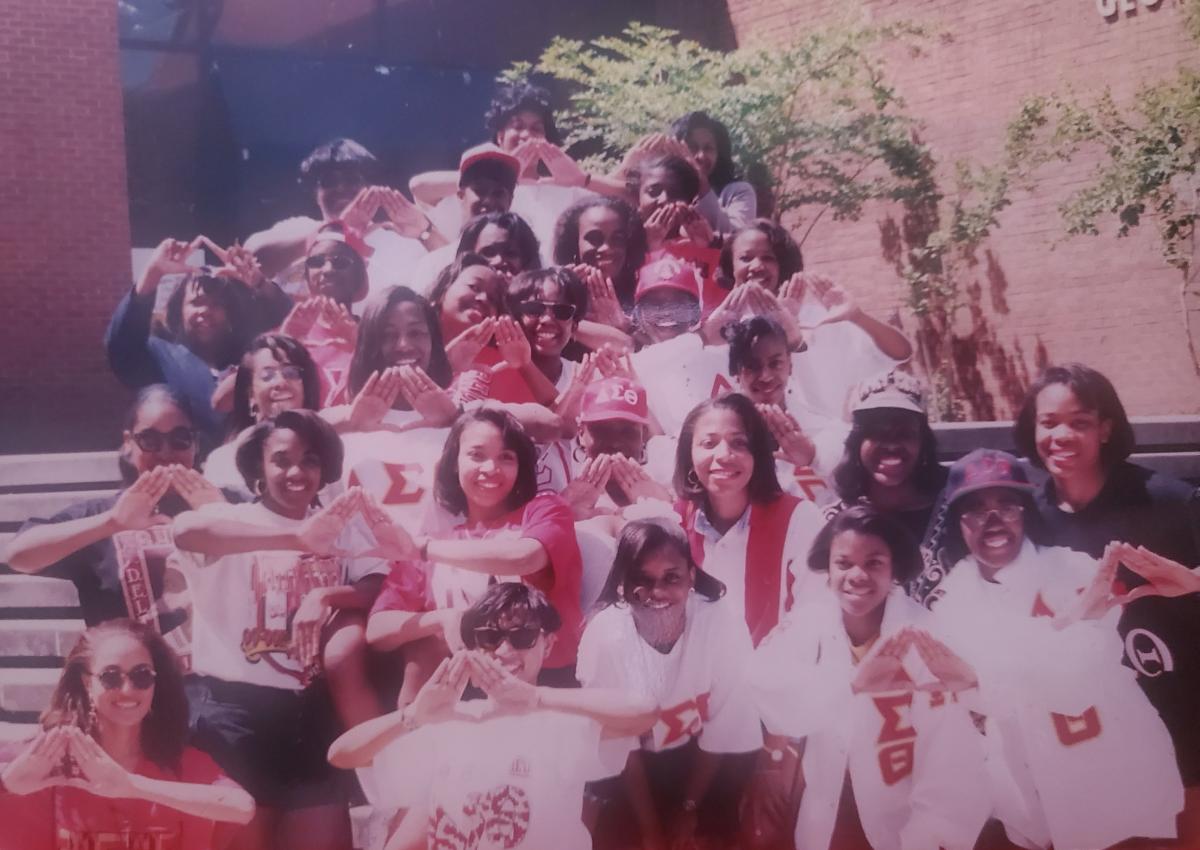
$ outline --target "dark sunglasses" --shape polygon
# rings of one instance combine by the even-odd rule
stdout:
[[[535,644],[541,632],[540,628],[533,626],[525,626],[517,629],[502,629],[491,627],[479,627],[474,630],[475,641],[478,648],[488,651],[496,651],[506,639],[515,650],[527,650]]]
[[[576,313],[576,305],[565,303],[549,303],[537,301],[529,301],[519,305],[519,312],[524,316],[539,319],[548,312],[555,320],[564,321],[572,319]]]
[[[163,432],[149,428],[133,434],[132,437],[136,445],[143,451],[151,453],[157,453],[162,451],[168,446],[175,451],[185,451],[191,449],[195,445],[196,434],[192,429],[181,426],[167,432]]]
[[[318,270],[324,267],[327,262],[336,271],[343,271],[350,268],[352,261],[350,257],[344,254],[315,254],[308,256],[305,260],[305,265],[310,270]]]
[[[97,679],[105,690],[110,691],[121,689],[126,678],[136,690],[145,691],[154,686],[156,679],[156,671],[149,665],[144,664],[136,666],[127,672],[125,672],[116,667],[107,667],[97,675]]]

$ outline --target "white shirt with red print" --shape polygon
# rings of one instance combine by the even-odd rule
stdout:
[[[763,745],[758,715],[740,681],[752,650],[749,632],[739,612],[723,599],[711,601],[693,592],[686,601],[686,621],[683,633],[667,654],[656,650],[638,634],[631,609],[625,604],[612,605],[598,612],[586,626],[580,648],[577,676],[585,686],[616,688],[655,701],[659,714],[652,728],[640,740],[622,739],[604,743],[605,763],[614,775],[622,770],[628,750],[639,747],[654,752],[673,749],[697,737],[700,748],[715,753],[754,751]]]
[[[1027,540],[1015,561],[999,570],[992,582],[984,578],[973,556],[959,562],[942,584],[944,595],[932,609],[955,651],[974,667],[979,679],[978,702],[972,709],[987,717],[988,764],[997,812],[1011,839],[1025,847],[1076,850],[1112,845],[1130,837],[1175,837],[1175,816],[1183,806],[1183,791],[1170,736],[1136,681],[1134,670],[1122,665],[1122,643],[1116,628],[1119,607],[1098,620],[1083,620],[1059,629],[1053,621],[1093,578],[1098,565],[1090,556],[1061,547],[1040,548]]]
[[[971,850],[991,808],[979,736],[963,703],[941,691],[903,691],[853,694],[851,686],[856,666],[836,598],[826,589],[795,610],[757,647],[749,667],[748,686],[768,732],[804,740],[802,763],[805,787],[795,828],[795,846],[813,850],[829,849],[847,770],[863,831],[874,850]],[[889,594],[876,647],[905,625],[927,628],[931,615],[897,588]],[[912,679],[920,686],[935,680],[915,664]]]
[[[478,850],[497,848],[508,850],[589,850],[592,841],[582,821],[584,783],[601,776],[598,758],[601,724],[583,716],[543,710],[525,714],[447,720],[430,724],[398,739],[379,753],[370,767],[358,771],[371,805],[385,809],[408,808],[428,823],[427,846],[433,850]],[[460,704],[461,713],[483,717],[490,712],[490,701],[478,700]]]

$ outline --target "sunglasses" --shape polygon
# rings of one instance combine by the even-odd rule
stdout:
[[[350,257],[344,254],[316,254],[308,256],[305,260],[305,265],[308,270],[318,270],[324,267],[328,263],[334,271],[344,271],[350,268],[352,261]]]
[[[167,447],[174,451],[184,451],[194,448],[196,435],[192,429],[181,426],[168,432],[164,432],[149,428],[133,434],[132,437],[136,445],[143,451],[150,453],[159,453]]]
[[[270,383],[280,376],[287,381],[303,381],[303,372],[299,366],[287,365],[278,367],[265,367],[257,373],[258,380],[263,383]]]
[[[522,303],[518,308],[521,315],[537,319],[549,312],[554,319],[560,321],[567,321],[573,318],[577,312],[574,304],[550,303],[535,301]]]
[[[156,679],[156,671],[149,665],[144,664],[137,666],[126,672],[116,667],[109,667],[100,672],[96,677],[106,691],[119,690],[127,679],[136,690],[145,691],[154,686]]]
[[[535,644],[541,632],[540,628],[533,626],[525,626],[517,629],[502,629],[491,627],[479,627],[474,630],[475,641],[478,648],[488,651],[496,651],[506,639],[515,650],[527,650]]]

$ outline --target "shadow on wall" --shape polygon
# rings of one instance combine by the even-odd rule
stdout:
[[[1018,338],[1002,341],[997,327],[998,319],[1011,312],[1007,299],[1008,281],[1001,262],[991,250],[985,250],[981,258],[971,254],[961,266],[955,292],[934,296],[924,314],[914,314],[917,324],[914,335],[917,362],[933,386],[936,415],[943,420],[1003,420],[1014,415],[1034,377],[1050,362],[1049,353],[1040,335],[1030,353]],[[906,269],[938,276],[943,272],[942,260],[913,254],[925,245],[941,223],[936,199],[907,202],[900,220],[889,214],[879,222],[881,254],[903,280]]]

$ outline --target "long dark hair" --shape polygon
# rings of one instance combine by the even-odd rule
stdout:
[[[732,157],[732,148],[729,133],[724,124],[702,111],[694,111],[685,114],[671,125],[671,132],[674,137],[686,144],[689,136],[695,129],[707,129],[713,134],[717,149],[717,158],[712,171],[708,178],[710,185],[718,192],[728,184],[737,179],[736,169]]]
[[[356,394],[361,390],[372,373],[386,368],[381,351],[388,315],[392,308],[403,303],[413,303],[418,307],[425,319],[431,339],[431,351],[428,375],[441,387],[449,386],[452,376],[451,368],[445,352],[438,316],[429,302],[415,291],[403,286],[395,286],[385,291],[367,307],[359,324],[355,348],[350,367],[348,382],[350,392]]]
[[[920,436],[920,449],[913,477],[917,489],[923,494],[936,495],[944,485],[947,471],[937,462],[936,438],[925,415],[916,412],[895,408],[876,408],[855,411],[852,416],[852,426],[846,440],[843,456],[832,475],[835,488],[842,501],[850,503],[867,498],[872,477],[861,461],[861,445],[872,431],[887,418],[900,416],[911,417],[917,419]]]
[[[1045,468],[1037,450],[1035,434],[1037,413],[1037,398],[1044,389],[1055,384],[1066,385],[1077,398],[1081,406],[1096,413],[1100,419],[1111,423],[1111,433],[1108,440],[1100,447],[1100,461],[1106,471],[1130,457],[1137,443],[1131,423],[1114,387],[1107,377],[1095,369],[1080,363],[1069,363],[1048,367],[1030,386],[1014,424],[1014,441],[1018,451],[1037,467]]]
[[[459,255],[439,272],[433,287],[429,293],[428,299],[436,315],[440,316],[444,307],[445,298],[449,289],[465,270],[477,266],[481,266],[491,269],[487,259],[471,250]],[[503,296],[502,289],[498,288],[493,302],[497,315],[504,313]]]
[[[632,521],[625,525],[619,537],[612,567],[596,604],[597,610],[621,603],[628,598],[628,585],[642,575],[642,562],[650,555],[663,548],[673,549],[683,558],[694,576],[695,591],[710,601],[715,601],[724,595],[726,588],[723,583],[697,565],[684,532],[678,524],[659,518]]]
[[[239,364],[235,379],[233,405],[229,428],[230,434],[235,435],[255,423],[256,417],[251,410],[251,391],[253,380],[252,357],[260,350],[270,350],[277,362],[294,366],[301,370],[303,389],[303,409],[317,410],[320,406],[320,381],[317,367],[306,347],[300,342],[292,337],[276,333],[268,333],[260,335],[251,341]]]
[[[187,744],[189,711],[182,670],[177,658],[160,634],[150,626],[122,618],[105,622],[84,631],[67,656],[61,675],[40,721],[43,730],[63,726],[76,726],[95,737],[97,731],[85,677],[96,672],[91,667],[97,646],[108,637],[129,636],[145,647],[150,656],[156,676],[150,711],[142,722],[139,733],[140,743],[144,756],[162,768],[178,773],[182,754]]]
[[[506,411],[489,408],[481,408],[462,414],[451,427],[435,470],[434,497],[438,504],[452,514],[466,516],[469,503],[459,480],[458,463],[462,433],[468,425],[481,422],[489,424],[500,430],[503,447],[516,453],[518,463],[517,479],[506,500],[506,507],[510,512],[522,507],[537,495],[537,448],[516,419]]]
[[[613,211],[620,218],[626,241],[625,263],[612,282],[622,304],[632,305],[636,286],[637,273],[645,261],[646,246],[644,230],[641,221],[633,207],[623,200],[611,197],[599,196],[579,200],[564,211],[556,223],[554,235],[553,260],[558,265],[575,264],[581,262],[579,252],[579,228],[582,215],[589,210],[600,207]]]
[[[751,400],[741,393],[730,393],[715,399],[709,399],[696,406],[686,417],[681,428],[677,447],[674,486],[682,498],[708,509],[708,494],[696,477],[691,453],[696,424],[699,418],[710,411],[719,409],[732,411],[740,418],[747,435],[754,464],[748,487],[750,500],[757,503],[771,502],[783,493],[777,477],[773,449],[774,441],[767,426]]]

